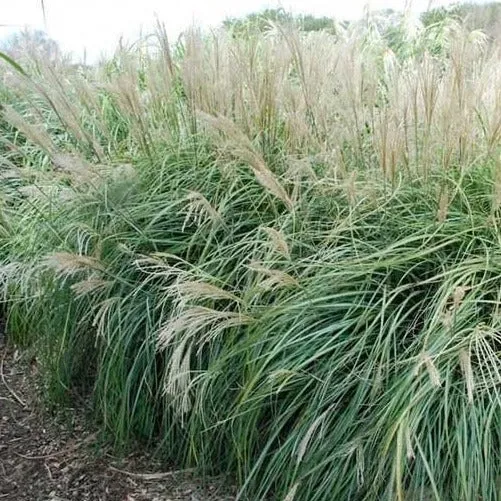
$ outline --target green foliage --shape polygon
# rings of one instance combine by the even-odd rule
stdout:
[[[425,27],[427,27],[441,23],[445,22],[452,18],[461,19],[463,12],[463,8],[456,4],[450,7],[437,7],[426,11],[422,13],[420,17],[421,21]]]
[[[453,21],[416,27],[404,16],[369,18],[333,35],[324,30],[307,34],[282,23],[291,21],[283,11],[272,11],[281,25],[267,36],[233,37],[246,23],[210,37],[195,31],[186,34],[173,51],[160,31],[155,52],[142,47],[120,53],[107,65],[82,71],[40,62],[38,73],[11,72],[1,122],[0,282],[10,341],[33,350],[39,360],[48,399],[57,404],[85,394],[91,403],[96,421],[120,449],[140,440],[170,461],[212,473],[227,473],[240,486],[242,498],[308,501],[396,499],[499,500],[501,428],[500,293],[500,128],[498,53]],[[264,30],[264,18],[254,17],[249,22]]]
[[[421,20],[426,27],[446,22],[452,19],[464,22],[470,30],[481,30],[494,39],[499,38],[501,27],[501,2],[489,2],[480,4],[465,2],[463,3],[457,3],[448,7],[438,7],[429,10],[421,14]]]
[[[293,15],[282,9],[266,9],[260,13],[252,13],[243,18],[229,18],[223,21],[223,26],[227,29],[238,35],[242,35],[252,31],[265,32],[269,27],[270,22],[287,23],[292,23],[293,19]]]
[[[323,16],[321,17],[317,17],[312,15],[308,15],[299,15],[296,22],[299,24],[300,29],[306,32],[317,31],[325,31],[333,34],[337,34],[337,27],[335,22],[332,18]]]
[[[223,23],[225,28],[231,30],[234,35],[242,35],[257,32],[264,32],[270,29],[270,23],[289,25],[293,25],[306,32],[319,31],[325,31],[333,34],[337,34],[337,26],[334,19],[326,17],[318,17],[307,14],[294,15],[281,8],[277,9],[266,9],[258,13],[252,13],[242,18],[228,18]]]
[[[22,74],[26,76],[26,73],[22,66],[6,54],[2,52],[0,52],[0,59],[4,60],[6,62],[17,71]]]

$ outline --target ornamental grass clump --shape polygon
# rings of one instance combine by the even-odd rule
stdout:
[[[305,33],[273,23],[265,34],[189,31],[173,46],[160,26],[154,45],[151,38],[96,67],[80,70],[44,60],[28,72],[14,67],[4,79],[8,101],[1,114],[0,283],[10,340],[32,350],[38,359],[48,399],[57,404],[85,394],[101,429],[121,448],[140,441],[166,459],[210,474],[227,473],[240,486],[240,498],[314,501],[391,499],[490,500],[500,499],[501,462],[500,253],[501,72],[499,48],[454,22],[420,27],[390,43],[371,18],[333,33]]]

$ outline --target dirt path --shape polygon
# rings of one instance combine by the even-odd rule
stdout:
[[[94,437],[84,426],[78,424],[77,417],[70,428],[67,424],[59,423],[41,410],[34,395],[33,386],[34,378],[26,364],[19,361],[17,353],[4,348],[0,335],[0,500],[19,501],[176,501],[229,501],[235,499],[233,495],[225,494],[220,482],[216,480],[203,484],[195,479],[187,472],[161,472],[159,467],[143,456],[130,456],[123,460],[116,459],[103,450],[98,451]]]

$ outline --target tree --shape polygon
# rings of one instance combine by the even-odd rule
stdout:
[[[326,31],[333,34],[336,34],[336,24],[333,18],[325,17],[318,17],[311,15],[302,15],[297,18],[297,22],[302,30],[307,32],[310,31]]]
[[[492,38],[499,38],[501,31],[501,2],[491,2],[486,4],[463,3],[459,3],[449,7],[443,7],[435,8],[421,14],[421,21],[426,27],[437,24],[442,23],[448,19],[453,18],[465,23],[469,30],[480,30],[484,32]]]
[[[454,18],[460,21],[461,17],[461,9],[458,5],[454,5],[450,7],[439,7],[431,9],[426,11],[421,14],[420,19],[423,24],[425,28],[445,22],[447,19]]]
[[[30,30],[26,29],[11,36],[1,45],[0,49],[10,57],[15,60],[23,59],[27,57],[52,61],[59,59],[62,55],[60,48],[57,42],[50,38],[44,31],[38,30]]]
[[[263,32],[269,29],[270,22],[282,24],[291,24],[304,31],[327,31],[334,34],[336,33],[336,22],[332,19],[328,17],[318,17],[311,15],[299,15],[295,16],[291,13],[282,8],[277,9],[266,9],[261,12],[249,14],[242,18],[227,18],[222,24],[236,35],[241,35],[253,32]]]

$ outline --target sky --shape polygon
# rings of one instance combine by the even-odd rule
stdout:
[[[236,17],[267,8],[282,7],[294,13],[304,13],[332,17],[339,19],[355,19],[360,18],[367,3],[375,10],[386,8],[403,9],[409,0],[338,0],[13,0],[0,0],[0,38],[4,38],[23,27],[46,30],[50,37],[58,41],[64,51],[73,53],[75,59],[82,59],[85,50],[88,61],[95,61],[103,53],[110,53],[116,46],[120,37],[131,40],[137,39],[141,32],[146,33],[151,31],[157,16],[166,26],[169,37],[174,40],[181,31],[194,23],[201,26],[216,26],[227,17]],[[419,12],[425,10],[431,5],[438,6],[454,3],[453,0],[411,0],[412,11]],[[42,2],[45,6],[45,20],[43,15]],[[477,0],[478,4],[488,0]]]

